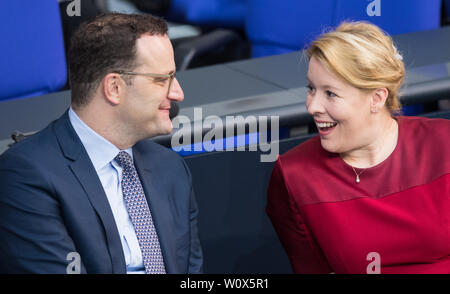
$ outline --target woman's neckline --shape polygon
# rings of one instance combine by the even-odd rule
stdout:
[[[398,129],[397,140],[395,146],[393,150],[385,159],[378,163],[372,166],[365,168],[361,168],[353,166],[345,161],[340,155],[341,154],[336,154],[340,161],[352,171],[354,171],[351,169],[360,170],[358,171],[364,170],[365,172],[379,168],[383,166],[393,158],[396,154],[399,148],[397,147],[400,145],[401,135],[401,128],[402,124],[401,121],[402,121],[401,117],[396,116],[398,117],[393,117],[393,119],[397,121]]]

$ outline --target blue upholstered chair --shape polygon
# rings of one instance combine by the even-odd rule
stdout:
[[[418,31],[435,29],[440,26],[441,10],[441,0],[398,0],[392,1],[376,0],[372,1],[356,0],[326,0],[316,1],[286,0],[249,0],[248,17],[246,25],[246,32],[252,44],[252,57],[260,57],[286,53],[303,49],[322,32],[331,27],[335,27],[344,20],[362,20],[369,21],[377,25],[390,34],[393,35]],[[403,114],[412,115],[420,113],[423,109],[423,105],[412,105],[403,108]]]
[[[59,90],[66,84],[67,74],[63,35],[59,7],[57,0],[16,0],[12,1],[3,1],[0,12],[0,101],[27,97],[49,93]]]
[[[365,20],[374,23],[392,35],[432,29],[440,27],[441,5],[441,0],[401,0],[389,1],[377,0],[373,1],[359,0],[325,0],[317,1],[287,0],[249,0],[248,17],[246,27],[247,34],[252,43],[252,57],[266,56],[290,52],[303,48],[326,28],[337,26],[342,20]],[[379,8],[380,16],[376,15],[379,11],[375,8]]]
[[[204,26],[228,28],[244,28],[247,9],[248,0],[172,0],[167,18],[170,20],[187,23],[200,26]]]

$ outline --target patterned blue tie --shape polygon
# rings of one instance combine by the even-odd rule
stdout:
[[[144,191],[131,157],[127,152],[121,151],[115,158],[116,162],[123,168],[122,181],[121,181],[123,197],[126,203],[128,213],[132,221],[141,250],[146,273],[149,274],[165,274],[165,268],[163,259],[157,234],[153,222],[149,207],[145,197]]]

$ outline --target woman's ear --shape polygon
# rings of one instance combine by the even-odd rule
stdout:
[[[379,88],[372,92],[371,99],[371,111],[372,113],[376,113],[380,111],[380,110],[384,108],[386,101],[389,95],[389,91],[385,88]]]

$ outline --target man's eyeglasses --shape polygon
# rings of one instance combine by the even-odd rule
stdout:
[[[176,77],[176,73],[175,72],[168,74],[145,73],[139,73],[127,71],[119,70],[118,71],[113,72],[122,75],[127,75],[144,76],[148,77],[153,78],[157,81],[155,82],[164,82],[167,80],[169,80],[169,85],[168,89],[169,91],[173,80]]]

